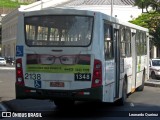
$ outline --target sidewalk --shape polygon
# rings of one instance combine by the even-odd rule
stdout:
[[[0,66],[0,70],[15,70],[15,65],[11,65],[7,63],[7,65],[5,66]]]
[[[158,87],[160,87],[160,80],[154,79],[150,79],[146,81],[145,82],[145,86]]]

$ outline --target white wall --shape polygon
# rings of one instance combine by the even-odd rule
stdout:
[[[69,1],[71,0],[40,0],[42,1],[38,1],[34,3],[28,5],[20,6],[22,7],[18,10],[23,11],[31,11],[38,10],[49,7],[59,5],[57,4],[61,4],[65,2]]]
[[[119,5],[114,5],[113,8],[113,17],[116,17],[122,21],[127,21],[132,20],[136,18],[140,15],[141,15],[142,11],[142,9],[138,9],[138,7],[130,6],[123,5],[125,6]],[[86,9],[95,11],[99,11],[109,15],[111,15],[111,6],[109,5],[89,5],[91,6],[87,5],[81,5],[83,6],[78,6],[79,9]],[[75,7],[74,5],[73,8]]]

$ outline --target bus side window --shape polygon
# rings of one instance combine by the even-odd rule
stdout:
[[[151,67],[151,61],[149,61],[149,67]]]
[[[131,33],[130,29],[125,29],[125,42],[126,46],[125,49],[126,47],[125,53],[126,51],[126,56],[129,57],[131,57]]]
[[[144,31],[143,35],[143,39],[144,41],[143,45],[144,43],[144,55],[147,55],[147,42],[146,33]]]
[[[104,23],[104,44],[105,56],[105,60],[112,59],[114,56],[113,39],[112,38],[112,28],[113,30],[112,25]]]
[[[121,52],[120,50],[121,54],[121,57],[131,57],[131,33],[130,29],[122,28],[121,31],[121,41],[120,46]]]
[[[121,57],[125,57],[126,55],[126,51],[125,38],[125,29],[123,27],[121,30],[121,38],[120,51]]]
[[[140,32],[138,31],[136,31],[136,48],[137,56],[140,56]]]

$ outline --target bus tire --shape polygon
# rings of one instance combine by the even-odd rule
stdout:
[[[152,80],[153,79],[156,79],[155,71],[154,73],[152,70],[151,75]]]
[[[143,91],[144,89],[145,76],[145,70],[143,73],[142,81],[142,85],[137,88],[137,91]]]
[[[124,105],[126,101],[127,97],[127,83],[125,78],[123,82],[122,94],[122,98],[119,99],[116,104],[120,106]]]
[[[57,108],[67,108],[73,106],[75,101],[71,100],[61,100],[57,99],[59,100],[54,100],[54,104],[55,104]]]

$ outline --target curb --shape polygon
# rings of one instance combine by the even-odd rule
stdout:
[[[4,104],[2,103],[0,103],[0,119],[4,118],[3,117],[2,113],[5,112],[7,112],[8,111]]]
[[[6,106],[6,104],[2,102],[0,104],[0,119],[2,119],[6,117],[6,113],[10,113],[7,111],[11,110]],[[5,115],[5,116],[4,117],[4,115]]]
[[[0,103],[0,112],[6,112],[7,110],[7,109],[3,103]]]
[[[6,101],[2,101],[0,104],[0,112],[7,112],[12,110],[10,106]]]
[[[151,82],[147,81],[143,84],[146,86],[156,87],[160,87],[160,83],[155,82]]]

